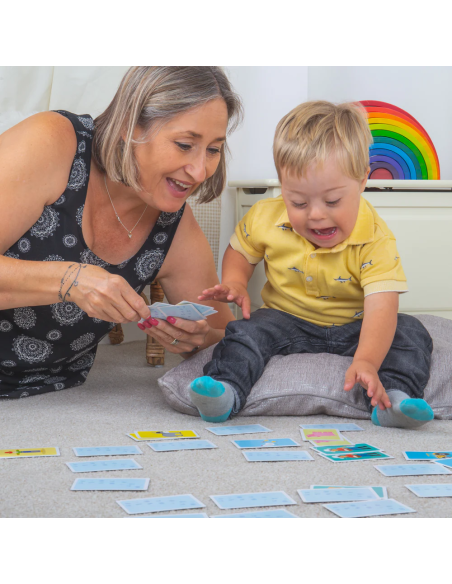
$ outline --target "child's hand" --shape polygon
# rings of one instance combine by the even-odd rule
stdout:
[[[381,410],[391,407],[391,403],[385,390],[379,379],[378,372],[372,364],[363,360],[357,360],[359,361],[354,361],[347,371],[345,377],[344,391],[349,391],[358,382],[367,390],[367,394],[371,399],[371,404],[374,406],[378,405]]]
[[[243,317],[246,319],[250,319],[250,314],[251,304],[249,295],[245,286],[239,283],[226,283],[213,286],[215,287],[204,290],[198,298],[200,300],[213,300],[223,302],[233,302],[239,306],[242,310]]]

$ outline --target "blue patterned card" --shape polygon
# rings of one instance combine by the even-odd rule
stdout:
[[[250,425],[224,426],[210,427],[205,429],[219,436],[239,434],[259,433],[268,432],[273,431],[259,424],[254,424]]]
[[[375,501],[371,501],[350,503],[325,504],[324,507],[342,518],[355,518],[377,516],[393,514],[398,514],[415,512],[416,511],[392,499],[380,499]]]
[[[128,514],[135,514],[153,512],[202,508],[206,506],[190,494],[185,494],[183,495],[178,495],[140,499],[135,499],[116,501]]]
[[[218,448],[216,445],[207,440],[201,440],[197,439],[195,440],[174,441],[162,442],[157,442],[147,443],[150,448],[155,451],[162,452],[185,450],[210,449]]]
[[[364,429],[353,423],[335,423],[331,424],[300,424],[300,427],[304,429],[335,429],[341,432],[344,431],[364,431]]]
[[[160,515],[133,517],[127,517],[130,518],[139,518],[144,519],[151,518],[155,519],[156,518],[177,518],[175,519],[182,518],[208,518],[208,515],[205,513],[188,513],[183,514]]]
[[[231,442],[236,446],[241,449],[254,448],[264,448],[285,447],[300,446],[300,444],[289,438],[283,438],[279,439],[268,439],[232,440]]]
[[[284,509],[278,509],[276,510],[271,510],[251,512],[238,513],[232,514],[228,514],[212,516],[211,518],[300,518]]]
[[[423,484],[405,485],[406,487],[419,497],[423,498],[444,497],[452,497],[452,483],[446,484]]]
[[[304,451],[294,451],[290,452],[284,451],[259,451],[255,452],[242,452],[242,453],[246,459],[251,462],[256,461],[265,461],[269,462],[284,461],[313,461],[314,459],[308,452]]]
[[[147,490],[149,485],[150,479],[148,478],[114,478],[110,479],[106,478],[92,478],[82,479],[81,478],[75,480],[70,490],[79,491],[91,490],[110,491],[114,491],[119,490],[121,491],[130,490],[136,491],[141,490]]]
[[[66,462],[66,464],[73,473],[102,471],[123,470],[143,469],[134,459],[123,459],[117,460],[94,461],[72,462]]]
[[[135,445],[130,445],[126,446],[121,446],[99,447],[74,447],[73,450],[76,456],[96,456],[119,455],[126,455],[143,454],[139,447]]]
[[[324,489],[347,488],[363,488],[363,486],[347,486],[341,485],[343,486],[337,485],[333,486],[327,485],[311,485],[310,489]],[[379,486],[370,486],[367,488],[370,488],[376,493],[379,498],[388,499],[387,492],[387,488]]]
[[[442,466],[434,464],[406,464],[402,465],[375,465],[374,467],[385,476],[412,476],[427,475],[450,474],[452,473],[450,471]]]
[[[303,502],[308,503],[346,502],[355,501],[363,501],[380,499],[370,487],[363,487],[361,488],[348,488],[326,489],[301,489],[297,491]]]
[[[297,503],[283,491],[277,492],[263,492],[210,496],[210,497],[220,509],[227,509],[261,507],[269,506],[288,505],[296,504]]]

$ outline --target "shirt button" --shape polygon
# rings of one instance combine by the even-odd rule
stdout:
[[[308,276],[306,279],[307,282],[310,282],[314,279],[310,276]]]
[[[316,257],[316,253],[312,253],[310,256],[312,260],[313,259]]]

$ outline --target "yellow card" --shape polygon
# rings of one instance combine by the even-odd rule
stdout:
[[[28,448],[0,450],[0,458],[14,458],[35,457],[60,456],[59,447],[47,447],[45,448]]]
[[[342,436],[337,429],[325,429],[301,429],[300,431],[305,440],[311,441],[312,440],[326,440],[330,441],[335,440],[343,440]]]
[[[136,431],[127,435],[137,441],[169,440],[174,439],[199,438],[199,436],[196,432],[192,431],[168,431]]]

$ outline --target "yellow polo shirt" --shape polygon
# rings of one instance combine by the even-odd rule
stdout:
[[[259,201],[250,209],[237,226],[230,240],[231,247],[242,255],[253,265],[264,259],[267,281],[262,291],[263,307],[277,309],[294,315],[320,326],[336,326],[350,323],[363,317],[364,297],[370,294],[387,291],[408,292],[406,279],[397,249],[395,237],[368,201],[361,197],[357,220],[350,237],[332,248],[317,248],[310,242],[295,232],[289,220],[284,202],[282,196]]]

